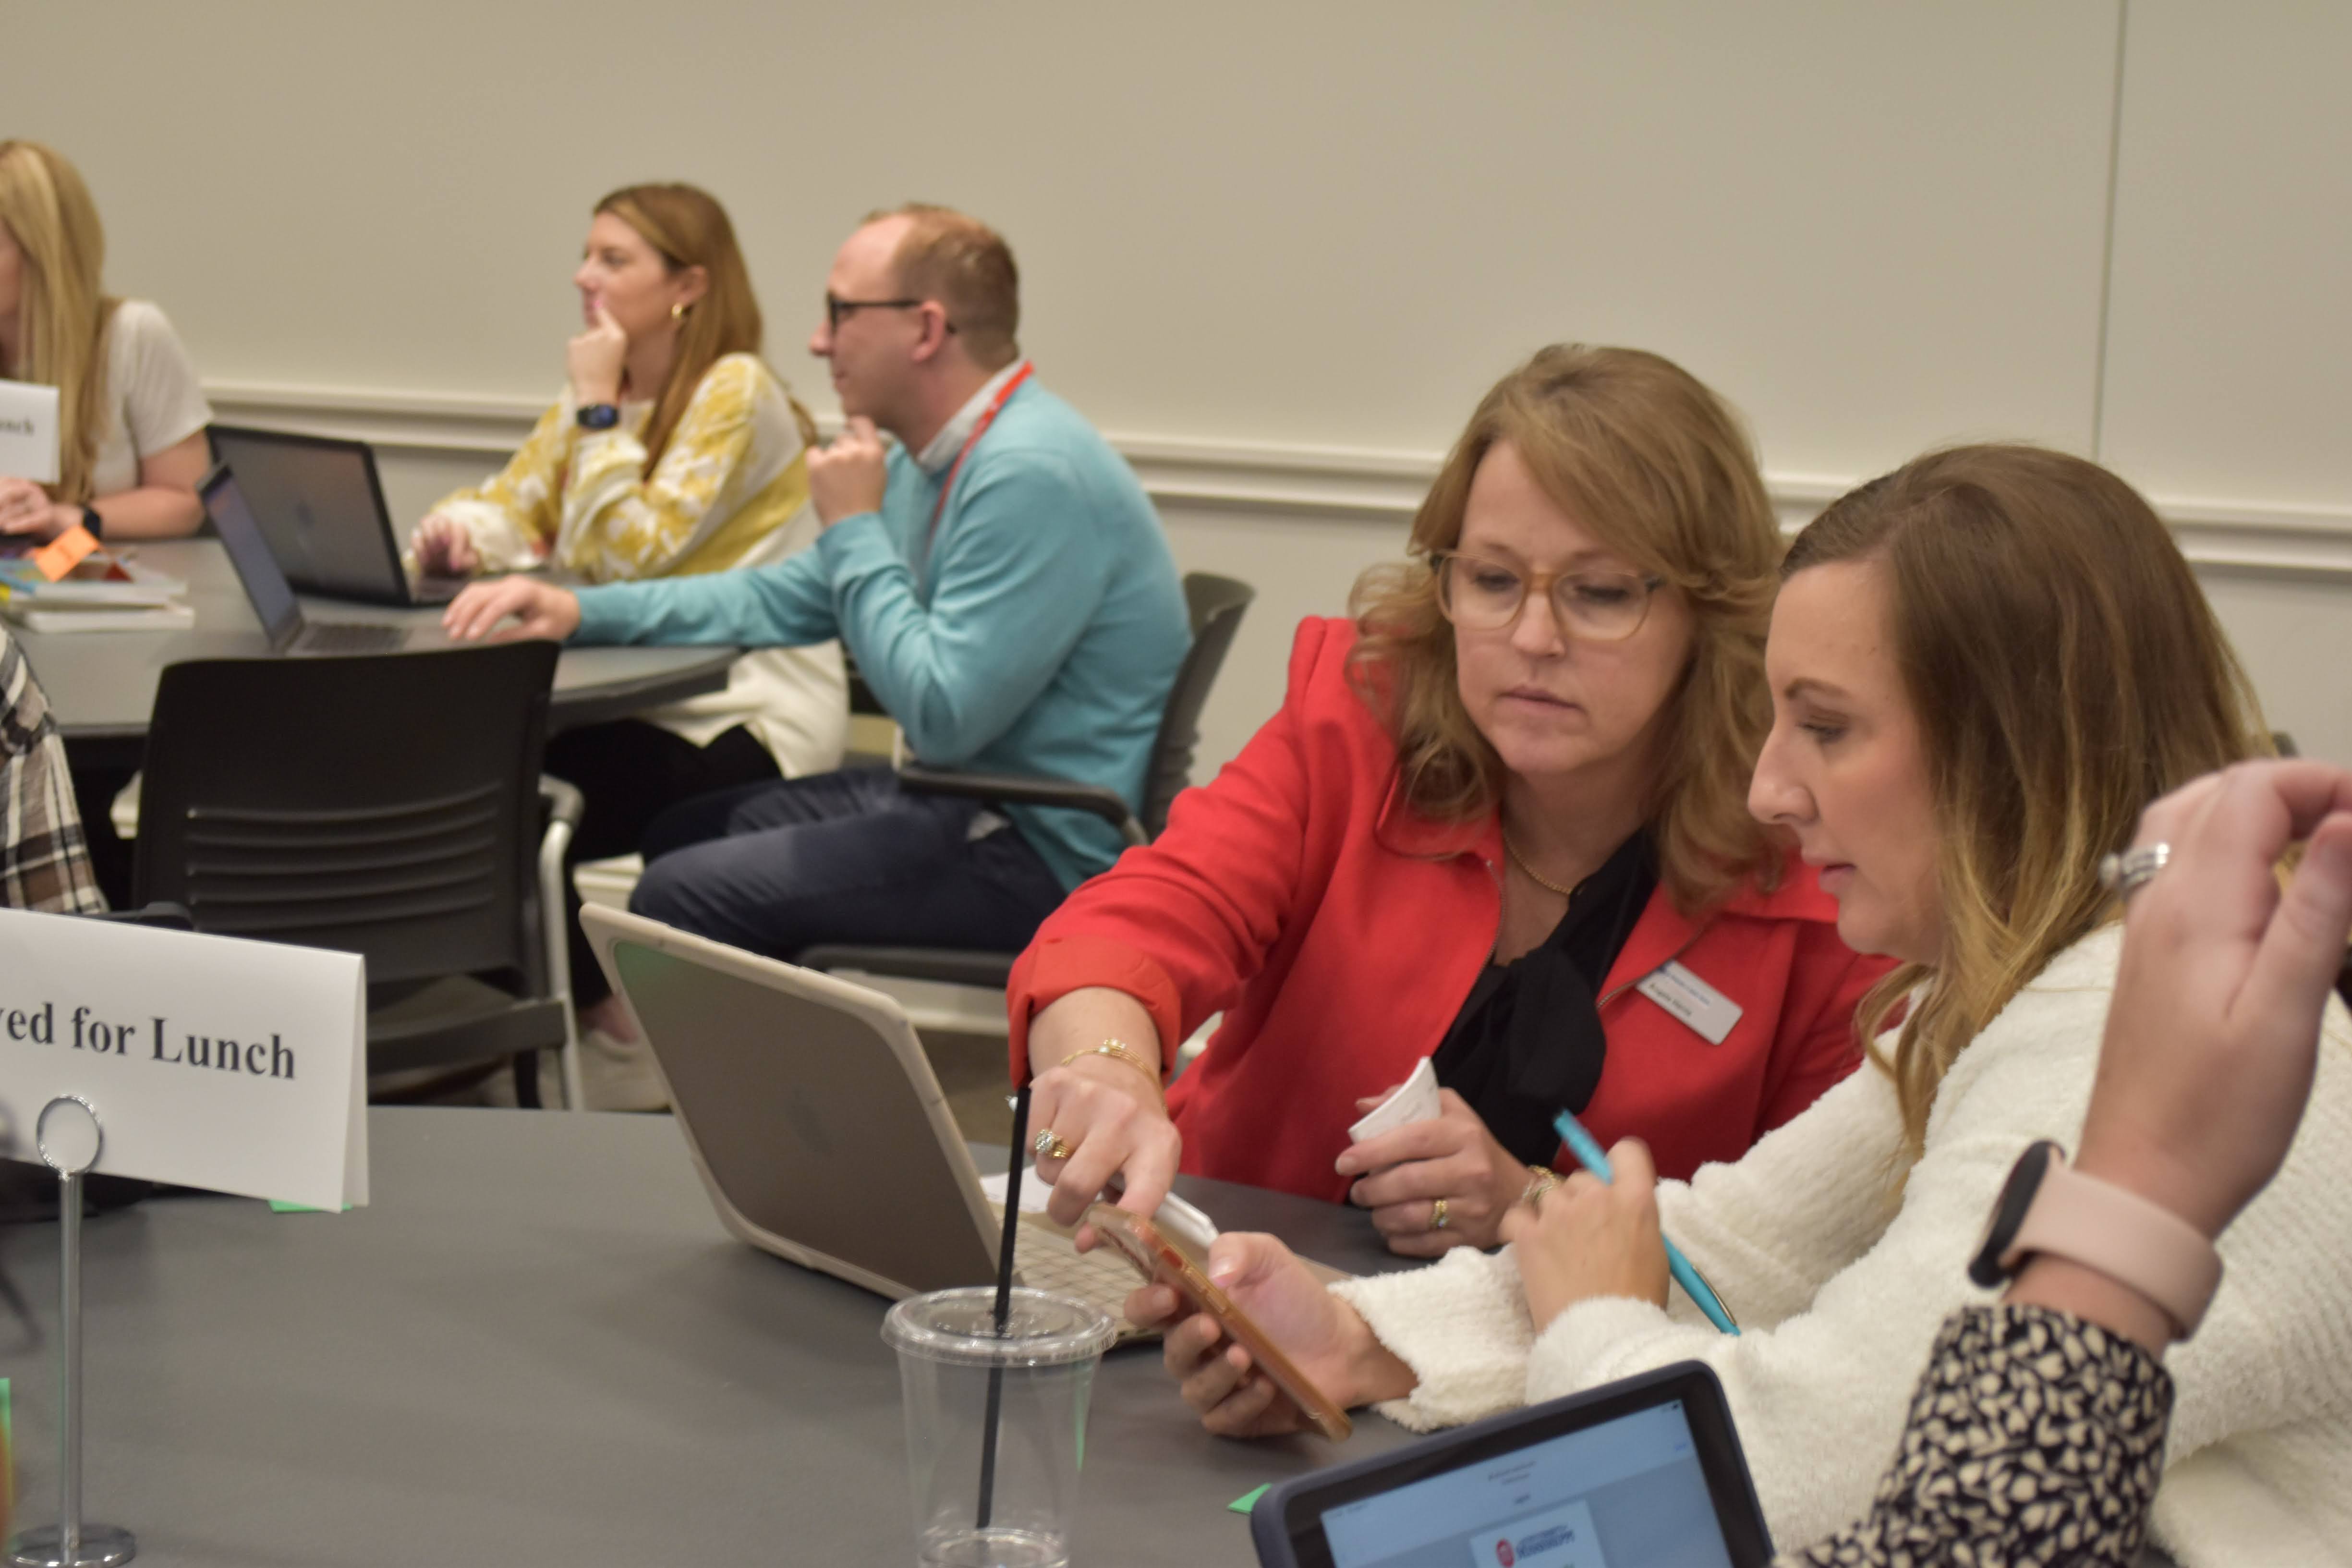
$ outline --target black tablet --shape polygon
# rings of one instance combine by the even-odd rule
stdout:
[[[1253,1539],[1263,1568],[1763,1568],[1774,1553],[1720,1384],[1706,1365],[1688,1362],[1473,1425],[1360,1462],[1295,1479],[1265,1494],[1251,1511]]]

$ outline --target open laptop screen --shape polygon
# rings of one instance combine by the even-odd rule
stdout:
[[[215,469],[202,489],[201,497],[254,610],[274,648],[279,647],[299,626],[301,616],[296,597],[273,556],[234,473],[225,466]]]
[[[261,534],[289,584],[302,591],[380,603],[406,603],[401,568],[390,537],[370,447],[362,442],[215,425],[209,433],[215,458],[235,472]]]

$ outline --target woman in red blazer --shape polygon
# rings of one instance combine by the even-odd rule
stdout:
[[[1374,570],[1357,586],[1355,622],[1309,619],[1298,631],[1285,705],[1211,784],[1181,796],[1161,837],[1074,892],[1016,964],[1009,996],[1015,1081],[1038,1065],[1031,1117],[1055,1217],[1067,1221],[1118,1172],[1130,1208],[1156,1207],[1176,1169],[1365,1205],[1401,1253],[1495,1242],[1502,1216],[1560,1162],[1550,1115],[1573,1109],[1604,1144],[1632,1133],[1648,1140],[1664,1175],[1736,1157],[1855,1066],[1854,1004],[1887,965],[1854,955],[1836,936],[1834,900],[1744,806],[1747,779],[1770,715],[1759,662],[1780,542],[1752,454],[1731,410],[1670,362],[1635,351],[1554,346],[1507,376],[1484,399],[1415,520],[1411,566]],[[1349,1125],[1428,1056],[1444,1088],[1441,1115],[1350,1143]],[[1201,1021],[1222,1011],[1224,1022],[1195,1065],[1162,1096],[1163,1064]]]

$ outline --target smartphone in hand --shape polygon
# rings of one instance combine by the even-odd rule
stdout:
[[[1208,1279],[1200,1260],[1166,1237],[1150,1219],[1099,1201],[1089,1207],[1083,1218],[1149,1281],[1173,1289],[1189,1311],[1208,1313],[1230,1337],[1246,1350],[1258,1369],[1300,1408],[1316,1430],[1335,1443],[1348,1438],[1353,1425],[1346,1411],[1322,1393],[1220,1288]]]

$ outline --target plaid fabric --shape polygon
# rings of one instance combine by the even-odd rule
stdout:
[[[0,629],[0,905],[62,912],[95,912],[106,909],[92,870],[61,741],[43,694],[21,651],[5,629]]]

